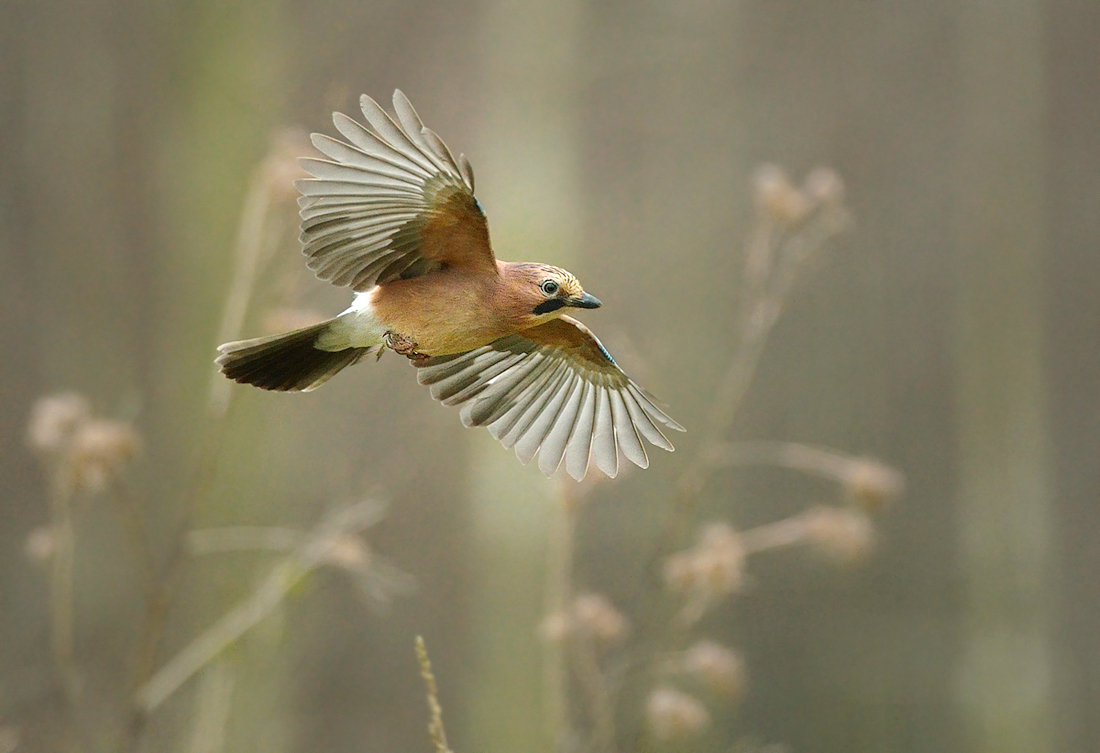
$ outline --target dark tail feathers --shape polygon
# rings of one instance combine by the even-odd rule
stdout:
[[[288,333],[228,343],[219,346],[220,355],[215,362],[226,377],[240,383],[250,384],[267,390],[282,391],[309,391],[318,387],[342,369],[356,362],[377,348],[367,347],[331,351],[319,350],[313,346],[320,335],[324,333],[334,320],[324,322]]]

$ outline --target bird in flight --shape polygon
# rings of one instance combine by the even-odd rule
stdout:
[[[458,406],[465,426],[484,426],[526,464],[538,453],[540,469],[549,476],[563,463],[570,476],[581,481],[592,463],[610,478],[617,474],[622,457],[645,469],[649,462],[643,440],[666,451],[674,450],[661,428],[683,431],[642,388],[630,379],[587,327],[564,312],[602,306],[568,271],[543,263],[497,261],[491,248],[486,218],[474,194],[474,175],[464,154],[455,159],[441,139],[423,124],[403,92],[394,92],[395,120],[365,94],[359,103],[370,129],[340,113],[333,114],[334,125],[346,142],[315,133],[311,141],[328,159],[303,158],[302,164],[312,177],[298,181],[303,251],[317,278],[355,291],[352,306],[333,319],[287,333],[222,344],[216,362],[228,379],[275,391],[311,391],[345,367],[387,347],[408,358],[418,368],[418,381],[445,405]]]

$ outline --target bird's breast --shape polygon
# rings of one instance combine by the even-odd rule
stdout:
[[[370,308],[377,320],[387,328],[416,342],[418,352],[433,356],[463,352],[479,347],[516,331],[516,324],[494,306],[493,281],[470,275],[438,273],[407,280],[398,280],[383,284],[371,292]]]

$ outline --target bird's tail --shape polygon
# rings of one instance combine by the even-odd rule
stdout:
[[[221,354],[216,360],[223,374],[234,381],[276,391],[309,391],[318,387],[342,369],[358,361],[369,353],[379,350],[379,346],[351,347],[338,350],[324,350],[317,347],[318,340],[328,332],[337,319],[331,319],[322,323],[283,334],[227,343],[217,348]]]

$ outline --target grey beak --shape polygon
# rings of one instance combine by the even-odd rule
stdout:
[[[573,307],[589,309],[599,308],[603,305],[600,300],[593,296],[585,292],[581,297],[569,300],[568,304]]]

